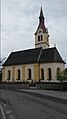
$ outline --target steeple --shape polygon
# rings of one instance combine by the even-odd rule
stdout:
[[[42,7],[41,5],[40,17],[44,17]]]
[[[42,9],[42,6],[41,9],[39,19],[39,24],[45,25],[44,24],[44,17]]]
[[[45,26],[44,19],[45,19],[43,14],[42,5],[41,8],[39,18],[39,24],[37,29],[35,33],[35,47],[39,47],[48,48],[49,46],[49,36],[47,28]]]

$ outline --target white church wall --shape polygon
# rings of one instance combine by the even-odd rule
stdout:
[[[51,68],[52,76],[52,80],[50,81],[57,81],[56,78],[57,68],[60,68],[62,72],[65,68],[65,65],[62,63],[43,63],[45,64],[40,64],[40,69],[43,68],[44,69],[44,73],[45,81],[49,81],[47,79],[47,69],[50,68]]]
[[[65,65],[62,63],[54,63],[55,73],[56,75],[57,71],[57,67],[58,69],[59,67],[62,72],[65,68]]]
[[[16,77],[17,70],[20,70],[21,71],[20,76],[20,81],[22,81],[22,65],[18,65],[16,66],[15,67],[15,82],[16,80],[17,82]]]
[[[24,66],[26,67],[25,78],[27,81],[28,77],[28,69],[32,69],[31,70],[32,75],[31,73],[32,77],[31,75],[32,79],[33,81],[34,79],[34,65],[32,64],[28,64]]]
[[[65,65],[62,63],[43,63],[41,64],[40,65],[40,69],[43,68],[44,70],[44,81],[48,81],[47,78],[47,72],[48,68],[51,68],[52,76],[52,80],[50,81],[57,81],[56,78],[57,67],[58,68],[60,68],[62,72],[65,68]],[[34,81],[34,64],[26,64],[25,67],[25,80],[29,79],[28,78],[28,69],[31,69],[31,77]],[[15,66],[15,76],[14,80],[17,81],[16,79],[17,77],[16,76],[18,68],[21,72],[20,75],[20,81],[23,81],[22,76],[22,65],[19,65]],[[7,74],[8,70],[10,70],[11,71],[10,82],[12,82],[12,66],[6,66],[5,69],[5,77],[4,81],[7,81],[7,77],[8,79]]]
[[[6,66],[5,69],[5,77],[4,81],[7,81],[7,77],[8,79],[7,74],[8,70],[10,70],[11,71],[10,82],[12,82],[12,67],[10,66]]]

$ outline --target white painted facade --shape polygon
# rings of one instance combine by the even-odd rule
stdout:
[[[47,82],[48,81],[47,78],[47,74],[46,76],[47,70],[49,67],[51,69],[52,79],[51,81],[57,81],[56,77],[57,69],[57,68],[61,68],[60,69],[62,72],[65,68],[65,65],[62,63],[43,63],[45,64],[40,64],[40,69],[43,68],[44,70],[44,79],[46,80],[43,80]]]
[[[34,65],[32,64],[27,64],[29,65],[25,65],[26,69],[25,74],[25,78],[27,81],[28,77],[28,69],[31,69],[31,79],[34,80]]]
[[[54,82],[55,81],[56,82],[57,81],[56,78],[57,68],[61,68],[60,69],[62,72],[65,68],[65,65],[62,63],[44,63],[40,64],[40,69],[38,70],[44,69],[44,81],[47,82],[48,82],[47,77],[47,71],[49,67],[51,70],[52,80],[50,81]],[[29,65],[25,65],[25,80],[26,82],[28,78],[28,69],[31,69],[31,80],[35,81],[34,80],[34,74],[35,76],[34,71],[34,64],[27,64]],[[22,65],[13,66],[15,67],[15,74],[14,81],[17,82],[16,75],[18,68],[20,71],[20,80],[18,80],[18,82],[22,82],[24,79],[22,79]],[[10,77],[10,81],[8,82],[13,82],[12,81],[12,66],[8,66],[6,67],[5,68],[5,77],[4,81],[8,81],[7,82],[9,81],[6,79],[8,79],[8,75],[7,77],[8,74],[8,70],[10,70],[11,74]],[[41,73],[40,76],[41,78]],[[39,70],[39,72],[40,72],[40,71]]]
[[[43,31],[40,27],[36,35],[35,36],[35,48],[37,48],[42,47],[43,49],[48,48],[49,48],[49,35],[47,33],[43,33]],[[40,41],[39,42],[38,37],[40,37]],[[42,35],[42,41],[41,39],[40,35],[41,37]]]

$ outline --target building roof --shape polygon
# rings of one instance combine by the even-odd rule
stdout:
[[[48,63],[53,62],[58,62],[63,63],[61,62],[65,63],[64,62],[57,49],[55,48],[57,47],[52,47],[54,48],[43,49],[40,59],[40,62],[42,63],[46,63],[50,62]]]
[[[26,50],[14,52],[11,53],[3,65],[4,66],[8,66],[17,65],[26,64],[39,63],[37,62],[42,63],[47,63],[56,62],[65,63],[61,57],[59,53],[55,47],[53,48],[44,49],[40,48],[37,48]]]
[[[36,35],[40,27],[43,31],[43,33],[47,33],[48,35],[48,29],[45,27],[44,18],[42,7],[41,8],[39,19],[39,24],[37,29],[35,33],[35,35]]]
[[[34,49],[30,49],[21,51],[13,52],[10,54],[6,61],[3,65],[5,66],[16,65],[24,64],[35,63],[37,62],[38,58],[41,48],[38,48]]]
[[[40,19],[42,17],[44,17],[42,7],[41,5],[40,17],[39,15]]]

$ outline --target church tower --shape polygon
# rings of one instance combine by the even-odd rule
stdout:
[[[45,19],[43,14],[42,7],[41,8],[39,19],[39,24],[37,29],[35,33],[35,48],[37,48],[42,47],[43,49],[48,48],[49,48],[49,36],[47,28],[45,26],[44,19]]]

